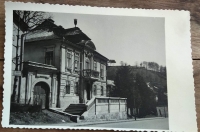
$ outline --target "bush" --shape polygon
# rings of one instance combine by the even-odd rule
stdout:
[[[35,112],[40,112],[42,109],[41,105],[31,105],[25,104],[11,103],[10,113],[11,112],[32,112],[30,113]]]

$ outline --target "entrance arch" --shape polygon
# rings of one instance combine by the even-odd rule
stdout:
[[[49,99],[50,89],[48,84],[44,82],[39,82],[35,84],[33,94],[33,104],[42,105],[42,109],[48,109],[49,107]]]

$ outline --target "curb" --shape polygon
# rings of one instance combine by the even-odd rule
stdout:
[[[111,121],[107,121],[95,122],[91,122],[80,124],[82,123],[79,124],[78,122],[77,125],[72,125],[75,126],[83,126],[90,125],[103,124],[116,123],[125,122],[138,121],[148,120],[159,119],[165,119],[165,117],[158,117],[154,118],[141,118],[137,120],[133,119],[127,120],[123,120]]]

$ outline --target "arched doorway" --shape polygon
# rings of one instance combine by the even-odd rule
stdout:
[[[37,83],[36,83],[34,87],[33,100],[34,101],[33,104],[40,105],[42,105],[42,109],[48,109],[49,107],[49,97],[50,89],[47,83],[43,82],[39,82]]]

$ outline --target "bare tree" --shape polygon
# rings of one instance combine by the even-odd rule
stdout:
[[[25,23],[29,26],[29,30],[30,30],[36,27],[42,23],[45,19],[51,19],[52,17],[53,16],[49,13],[36,11],[22,11],[18,10],[16,11],[15,11]]]

